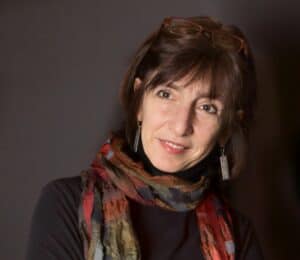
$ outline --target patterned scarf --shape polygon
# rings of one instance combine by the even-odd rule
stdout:
[[[156,206],[173,211],[183,211],[194,210],[197,218],[198,228],[200,235],[200,247],[206,260],[234,260],[234,245],[232,231],[232,223],[228,207],[218,196],[209,190],[210,179],[206,176],[201,177],[199,181],[192,183],[171,175],[159,176],[153,176],[145,171],[142,164],[133,160],[122,151],[124,140],[115,136],[102,146],[89,170],[82,173],[83,186],[82,199],[79,211],[80,230],[84,241],[85,260],[136,260],[142,258],[131,220],[129,204],[130,199],[146,205]]]

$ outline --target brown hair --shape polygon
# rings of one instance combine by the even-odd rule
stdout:
[[[211,97],[223,96],[225,101],[225,109],[223,114],[222,135],[229,137],[225,150],[228,157],[232,176],[237,176],[243,167],[245,160],[249,128],[253,118],[253,109],[256,97],[256,77],[252,55],[246,39],[240,30],[234,26],[226,26],[209,17],[192,17],[188,18],[165,18],[159,29],[152,33],[137,50],[121,85],[121,100],[126,113],[124,130],[128,143],[132,146],[137,125],[137,114],[145,92],[159,85],[176,81],[187,75],[192,75],[189,82],[208,78],[210,83]],[[142,84],[135,92],[134,83],[136,78],[142,79]]]

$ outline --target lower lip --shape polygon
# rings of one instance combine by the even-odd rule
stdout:
[[[185,152],[185,149],[177,149],[169,145],[169,144],[162,140],[158,140],[161,142],[160,143],[164,149],[168,152],[172,154],[181,154]]]

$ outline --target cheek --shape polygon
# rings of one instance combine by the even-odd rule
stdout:
[[[148,131],[148,129],[153,129],[159,128],[161,126],[165,123],[170,116],[171,110],[168,106],[164,105],[162,105],[156,101],[151,99],[147,99],[149,100],[145,100],[145,101],[142,108],[142,114],[141,119],[143,122],[143,127],[148,128],[144,130]]]
[[[160,115],[153,106],[153,109],[149,108],[150,107],[146,107],[143,109],[142,122],[142,139],[146,142],[154,136],[152,135],[155,135],[156,130],[160,128],[161,124],[162,124]]]
[[[197,128],[196,133],[195,131],[197,137],[196,137],[199,141],[199,143],[205,144],[209,144],[214,141],[218,136],[220,128],[220,125],[218,121],[217,120],[213,120],[213,121],[208,120],[208,121],[200,123],[198,127]]]
[[[142,124],[142,130],[143,130],[145,134],[149,135],[151,134],[162,127],[164,124],[164,117],[154,109],[152,110],[147,112],[145,111]]]

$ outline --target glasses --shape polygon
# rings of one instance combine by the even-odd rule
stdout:
[[[229,29],[225,27],[220,23],[208,17],[192,17],[187,19],[179,17],[168,17],[163,20],[162,28],[166,30],[170,33],[177,36],[187,35],[194,36],[202,35],[209,40],[211,40],[213,45],[217,45],[225,49],[232,51],[242,52],[246,56],[248,56],[248,49],[244,39],[234,34]]]

